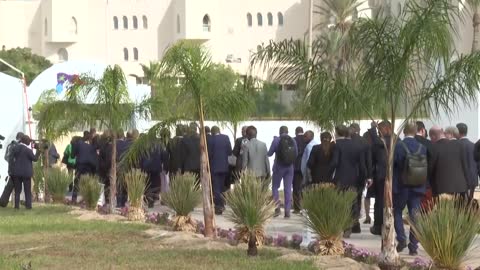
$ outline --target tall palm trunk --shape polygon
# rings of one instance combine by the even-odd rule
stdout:
[[[471,8],[474,10],[472,21],[473,25],[473,35],[472,48],[472,52],[475,52],[480,50],[480,15],[478,11],[478,7],[475,6]]]
[[[206,140],[206,136],[204,127],[204,119],[203,102],[200,97],[199,108],[200,136],[200,176],[202,188],[203,196],[203,202],[204,222],[205,226],[204,233],[205,237],[214,237],[215,235],[214,217],[212,197],[211,175],[210,172],[207,147]]]
[[[256,238],[256,234],[254,230],[250,233],[248,244],[247,255],[250,256],[257,256],[258,252],[256,243],[257,239]]]
[[[111,165],[110,174],[110,213],[114,213],[114,211],[116,207],[116,196],[117,190],[116,192],[117,182],[117,171],[116,173],[117,167],[116,161],[117,149],[116,150],[117,141],[116,143],[117,137],[114,131],[113,133],[112,140]]]
[[[384,142],[385,149],[387,149],[387,166],[385,183],[384,190],[384,214],[383,218],[382,239],[382,251],[380,255],[380,261],[382,264],[389,265],[398,266],[400,262],[399,260],[399,256],[396,250],[395,239],[394,221],[393,208],[393,199],[392,194],[393,178],[394,151],[396,142],[396,138],[395,134],[392,134],[390,140],[390,148],[387,148],[386,142]],[[393,117],[392,124],[392,130],[395,130],[395,121]]]

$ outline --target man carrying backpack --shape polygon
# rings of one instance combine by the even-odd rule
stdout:
[[[0,206],[5,208],[8,204],[10,196],[14,188],[14,183],[13,181],[14,177],[13,172],[13,168],[15,161],[13,153],[14,153],[14,148],[18,145],[20,140],[24,135],[22,132],[18,132],[16,136],[16,140],[14,140],[7,146],[4,157],[8,164],[8,180],[4,188],[4,190],[0,198]]]
[[[277,204],[277,208],[275,210],[275,217],[280,216],[279,194],[278,189],[283,178],[284,192],[284,214],[285,218],[290,218],[290,213],[292,202],[292,186],[294,174],[294,164],[296,160],[298,150],[294,139],[288,135],[288,128],[285,126],[281,126],[279,132],[279,137],[275,136],[268,152],[269,158],[275,154],[275,159],[273,167],[272,182],[272,195]]]
[[[410,220],[415,221],[415,214],[420,210],[422,199],[426,191],[427,175],[427,154],[426,147],[421,144],[415,139],[416,129],[415,123],[407,123],[404,129],[405,138],[401,141],[399,140],[395,146],[393,180],[393,192],[394,224],[397,237],[397,251],[401,253],[407,246],[407,240],[404,227],[402,215],[404,208],[408,206],[408,212]],[[410,230],[408,249],[409,247],[409,254],[413,256],[417,255],[418,241],[412,231]]]

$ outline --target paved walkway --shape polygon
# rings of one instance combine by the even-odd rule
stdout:
[[[303,217],[299,215],[292,214],[291,219],[284,219],[283,215],[272,219],[268,224],[266,228],[267,234],[275,237],[279,234],[290,236],[295,233],[302,235],[305,229],[302,221]],[[359,248],[365,248],[374,252],[380,252],[381,248],[381,237],[370,234],[369,229],[370,225],[364,225],[361,220],[362,234],[352,234],[350,238],[345,241]],[[480,246],[480,238],[477,238],[474,244],[474,247],[479,247],[472,250],[470,256],[466,264],[473,267],[480,267],[480,258],[479,254]],[[216,226],[225,229],[234,228],[234,224],[227,219],[225,214],[220,216],[215,216],[215,220]],[[203,221],[203,212],[202,208],[197,208],[192,215],[195,219]],[[158,205],[149,211],[153,212],[171,212],[167,207]],[[413,261],[415,257],[408,256],[408,249],[404,249],[406,250],[400,254],[402,258],[408,261]],[[428,256],[420,246],[419,253],[420,257],[428,258]],[[406,226],[406,231],[408,234],[408,226]],[[373,208],[371,212],[373,214]]]

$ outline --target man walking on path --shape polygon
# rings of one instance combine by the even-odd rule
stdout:
[[[305,175],[302,172],[301,164],[304,151],[306,145],[304,136],[304,132],[302,127],[297,127],[295,130],[295,142],[297,146],[298,151],[297,156],[295,163],[294,169],[293,188],[293,207],[295,213],[299,213],[301,209],[301,205],[300,204],[302,188],[303,179]]]
[[[294,173],[294,164],[296,160],[298,151],[295,140],[288,135],[288,128],[285,126],[281,126],[279,132],[280,137],[275,136],[268,152],[268,157],[275,155],[272,178],[272,195],[277,204],[277,208],[275,210],[275,218],[281,214],[279,203],[279,194],[278,189],[283,178],[284,190],[284,198],[285,210],[284,214],[285,218],[290,218],[291,203],[292,195],[292,185]]]

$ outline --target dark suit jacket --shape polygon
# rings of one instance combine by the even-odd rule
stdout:
[[[385,145],[382,140],[378,135],[376,129],[369,129],[369,133],[372,139],[372,163],[373,173],[372,173],[374,181],[385,181],[386,176],[387,164],[387,149],[391,149],[390,148],[390,143],[391,137],[387,135],[384,139],[386,143],[387,148],[385,150]]]
[[[309,159],[307,163],[307,166],[310,170],[312,178],[312,183],[316,184],[321,183],[329,182],[333,182],[333,178],[332,171],[330,168],[331,160],[332,162],[333,152],[335,146],[332,142],[329,156],[327,156],[320,145],[316,145],[312,148]]]
[[[101,177],[105,178],[109,175],[111,167],[112,161],[112,143],[110,142],[103,142],[98,145],[99,149],[99,160],[98,173]]]
[[[232,153],[237,159],[236,160],[236,164],[235,169],[237,170],[241,170],[243,165],[242,156],[243,150],[242,152],[243,143],[244,141],[248,141],[246,138],[242,137],[235,139],[234,147]]]
[[[467,182],[468,184],[469,171],[464,148],[460,142],[455,140],[442,139],[432,145],[428,160],[429,164],[428,169],[428,179],[430,182],[433,194],[452,193],[459,193],[466,192],[468,187]]]
[[[213,135],[208,138],[207,146],[208,150],[209,157],[210,167],[212,173],[228,173],[229,169],[228,157],[232,154],[232,149],[230,141],[227,135],[219,134],[217,135]]]
[[[57,162],[60,157],[54,144],[52,143],[49,148],[48,158],[49,160],[49,165],[50,167],[57,163]]]
[[[156,145],[151,151],[148,157],[142,159],[141,163],[141,167],[146,173],[153,174],[159,174],[162,172],[162,168],[163,160],[164,156],[163,151],[160,145]]]
[[[72,145],[72,155],[75,156],[76,160],[76,165],[77,167],[86,166],[97,168],[98,164],[98,159],[96,151],[96,148],[92,145],[80,140],[81,141],[79,141]]]
[[[466,138],[463,138],[458,141],[464,146],[465,155],[467,156],[465,158],[467,162],[468,172],[469,170],[468,185],[469,189],[475,188],[478,184],[478,163],[475,161],[474,156],[475,144]]]
[[[183,137],[181,136],[175,136],[169,143],[167,149],[168,154],[169,158],[168,167],[168,171],[175,173],[182,170],[183,162],[183,156],[181,144]]]
[[[198,172],[200,169],[200,138],[198,134],[194,134],[196,135],[185,136],[181,142],[182,160],[182,172]]]
[[[295,141],[297,146],[297,158],[295,162],[295,166],[294,168],[295,172],[300,172],[301,174],[301,162],[306,145],[306,144],[304,140],[304,136],[302,135],[296,135],[294,138]]]
[[[395,145],[393,176],[393,193],[399,193],[406,189],[410,190],[417,193],[424,194],[426,191],[426,184],[421,186],[415,187],[407,187],[402,184],[401,178],[403,175],[406,164],[406,158],[407,154],[402,144],[406,146],[411,153],[416,153],[421,145],[422,149],[421,153],[427,156],[427,149],[413,137],[407,137],[402,141],[398,140],[396,146]]]
[[[339,187],[354,187],[359,188],[364,186],[366,179],[362,179],[362,175],[365,175],[366,168],[364,150],[361,146],[355,143],[350,139],[338,139],[336,143],[333,154],[331,165],[331,170],[335,172],[334,181]]]
[[[366,169],[365,173],[362,177],[366,179],[372,179],[373,177],[373,168],[372,153],[372,149],[370,145],[367,140],[358,134],[352,134],[351,138],[353,142],[361,147],[364,154],[365,163]]]
[[[431,148],[432,144],[432,142],[426,138],[419,135],[415,135],[415,137],[414,137],[416,140],[427,148],[427,151]]]
[[[40,154],[39,150],[34,156],[32,149],[23,144],[17,144],[13,149],[13,155],[14,161],[12,173],[13,176],[18,177],[31,178],[33,175],[33,167],[32,162],[37,161]]]

